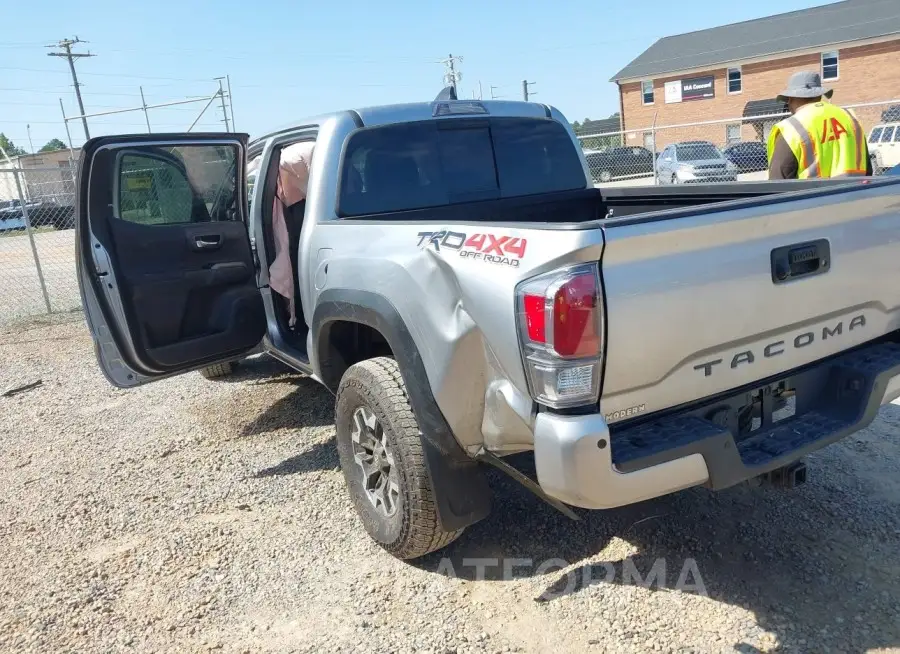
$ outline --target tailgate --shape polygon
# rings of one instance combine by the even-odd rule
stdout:
[[[900,184],[883,182],[863,185],[857,183],[817,192],[802,192],[608,222],[602,270],[607,309],[607,349],[601,408],[611,422],[684,404],[778,375],[848,349],[900,328]]]

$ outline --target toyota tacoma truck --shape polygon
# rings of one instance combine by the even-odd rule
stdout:
[[[77,201],[77,267],[84,308],[100,367],[111,384],[125,388],[231,362],[259,349],[312,377],[335,394],[336,446],[349,493],[367,534],[398,558],[415,558],[447,545],[492,508],[485,466],[495,466],[565,513],[623,506],[699,485],[718,490],[765,476],[790,484],[803,481],[802,457],[868,425],[881,405],[900,396],[900,180],[855,178],[817,182],[761,182],[657,188],[594,188],[574,132],[559,110],[537,103],[443,100],[344,111],[295,123],[255,139],[231,133],[110,135],[87,141],[80,161]],[[280,155],[299,142],[312,146],[305,200],[278,211]],[[280,220],[288,219],[294,303],[272,289]],[[524,474],[507,455],[531,453],[535,475]]]

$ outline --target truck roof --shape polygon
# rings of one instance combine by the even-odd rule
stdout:
[[[307,126],[321,125],[329,120],[350,115],[364,126],[372,126],[426,120],[434,117],[435,105],[442,104],[452,106],[458,113],[453,112],[447,117],[478,115],[484,113],[491,116],[520,117],[556,117],[562,119],[562,114],[548,105],[521,101],[487,100],[461,100],[407,103],[375,106],[332,112],[302,119],[278,127],[252,139],[250,143],[256,143],[278,134]],[[471,111],[466,111],[466,105],[471,106]]]

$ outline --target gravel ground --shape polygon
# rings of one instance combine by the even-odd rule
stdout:
[[[26,316],[46,314],[46,307],[29,238],[24,232],[7,232],[0,234],[0,286],[4,290],[0,295],[0,325],[6,325]],[[47,291],[47,298],[55,312],[69,311],[80,307],[80,297],[76,278],[74,274],[74,229],[56,231],[50,228],[41,228],[34,233],[34,243]]]
[[[496,495],[495,512],[444,551],[413,563],[398,562],[370,543],[351,509],[336,462],[332,396],[311,381],[262,358],[245,363],[229,381],[209,382],[194,373],[132,391],[113,390],[98,373],[84,325],[70,320],[58,325],[29,324],[0,334],[0,391],[41,378],[43,385],[0,402],[0,652],[218,651],[525,652],[900,652],[900,406],[885,407],[873,427],[810,458],[810,483],[792,492],[745,486],[714,494],[700,488],[604,514],[583,512],[583,521],[572,523],[498,475],[490,477]]]

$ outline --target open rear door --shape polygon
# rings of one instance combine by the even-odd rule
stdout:
[[[238,357],[258,346],[267,328],[264,307],[258,288],[247,224],[248,207],[245,174],[246,134],[186,134],[120,135],[90,139],[83,148],[78,180],[76,250],[77,270],[84,309],[100,366],[112,385],[129,387]]]

